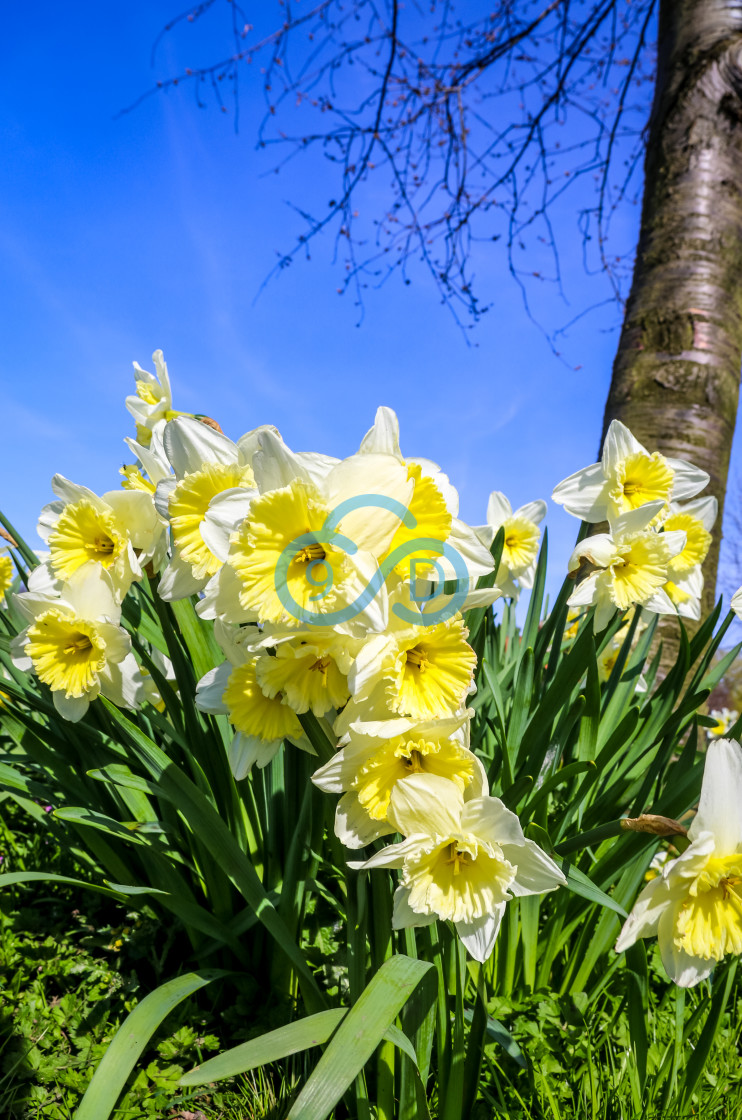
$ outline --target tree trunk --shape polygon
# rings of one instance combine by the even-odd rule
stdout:
[[[721,533],[721,519],[738,401],[742,347],[742,0],[660,0],[657,79],[648,137],[641,229],[632,284],[604,415],[604,434],[612,418],[620,419],[648,449],[689,460],[710,473],[709,489],[718,499],[720,513],[705,566],[704,615],[713,604]]]

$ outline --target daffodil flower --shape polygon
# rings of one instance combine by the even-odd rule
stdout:
[[[262,621],[287,626],[309,621],[324,626],[323,615],[331,618],[350,609],[361,626],[381,631],[387,623],[386,588],[382,583],[375,595],[362,597],[378,572],[380,559],[387,553],[414,490],[405,468],[395,457],[384,454],[359,454],[338,462],[324,457],[293,453],[269,431],[260,435],[260,450],[254,462],[258,494],[251,503],[247,516],[231,536],[227,563],[237,578],[239,607]],[[342,535],[338,542],[324,528],[329,524]],[[305,544],[292,552],[293,543],[303,538]],[[217,614],[224,613],[218,602],[214,605]],[[382,499],[374,504],[368,497]]]
[[[224,434],[193,418],[179,417],[166,424],[163,433],[164,450],[174,474],[157,481],[155,503],[159,511],[170,523],[173,542],[173,556],[161,578],[158,590],[162,599],[171,600],[183,598],[201,592],[224,564],[230,532],[240,523],[257,493],[252,465],[261,429],[248,433],[235,443]]]
[[[97,566],[76,570],[64,585],[55,584],[45,593],[35,589],[15,596],[14,603],[30,624],[13,640],[11,651],[15,665],[25,671],[31,670],[51,689],[54,705],[63,718],[75,722],[84,716],[90,703],[101,694],[120,707],[138,708],[145,697],[142,674],[130,649],[130,637],[119,625],[121,611],[109,573]],[[37,578],[36,587],[42,582]]]
[[[686,536],[684,531],[658,532],[649,527],[665,504],[658,500],[621,515],[611,523],[611,532],[593,535],[579,543],[571,556],[568,567],[570,574],[576,576],[586,572],[567,602],[572,607],[595,605],[595,628],[600,631],[607,625],[616,610],[624,611],[637,604],[654,613],[675,613],[675,608],[664,587],[667,581],[669,561],[685,547]]]
[[[615,946],[617,953],[627,949],[640,938],[657,936],[661,959],[670,978],[681,987],[691,987],[708,977],[725,954],[742,954],[742,750],[737,742],[721,739],[708,746],[698,811],[688,831],[690,845],[679,857],[664,864],[659,875],[643,888],[620,933]]]
[[[739,713],[737,710],[725,708],[711,710],[709,714],[711,718],[716,720],[716,725],[707,729],[707,736],[711,739],[715,739],[720,738],[726,734],[739,718]]]
[[[392,923],[395,929],[429,924],[437,919],[454,921],[458,934],[471,956],[482,963],[491,955],[508,899],[547,892],[567,883],[557,865],[533,842],[525,838],[517,817],[498,798],[483,796],[466,801],[458,784],[433,774],[415,774],[395,784],[391,794],[389,817],[406,839],[381,850],[364,862],[350,864],[357,868],[395,867],[400,869],[400,884],[395,892]]]
[[[686,543],[682,551],[671,559],[668,566],[668,581],[664,588],[680,615],[696,620],[701,617],[701,599],[704,582],[702,565],[706,558],[712,539],[710,531],[718,516],[718,503],[714,496],[706,496],[683,504],[671,503],[667,517],[663,520],[663,530],[668,531],[683,531],[686,535]]]
[[[474,674],[476,655],[467,642],[468,631],[460,615],[455,616],[434,625],[395,626],[391,615],[388,632],[370,637],[358,652],[349,676],[351,699],[334,724],[336,733],[343,736],[355,720],[383,719],[393,715],[422,720],[442,718],[458,713],[469,694],[475,691]]]
[[[256,763],[260,769],[265,767],[277,753],[285,739],[304,750],[310,750],[297,715],[278,692],[271,697],[263,691],[256,671],[260,656],[250,645],[260,640],[260,631],[252,627],[241,630],[221,626],[215,631],[228,660],[206,673],[197,684],[196,704],[199,709],[214,714],[227,714],[236,731],[229,749],[229,763],[234,776],[238,781],[245,777]]]
[[[541,534],[539,526],[546,514],[546,503],[542,500],[530,502],[514,511],[507,497],[502,492],[494,491],[489,496],[486,525],[475,527],[475,531],[485,547],[490,548],[501,527],[505,534],[501,559],[495,579],[496,586],[509,598],[517,599],[521,588],[532,588],[537,561]]]
[[[166,422],[180,414],[172,409],[172,396],[169,376],[162,350],[157,349],[152,356],[156,372],[153,374],[141,368],[137,362],[133,363],[134,368],[136,393],[126,397],[125,405],[136,422],[137,439],[142,445],[149,446],[153,432],[162,428]]]
[[[59,499],[42,508],[37,530],[49,547],[49,565],[56,578],[67,582],[78,570],[98,567],[108,572],[119,600],[123,599],[132,582],[142,578],[144,565],[163,553],[165,525],[154,507],[151,494],[137,490],[113,490],[99,496],[86,487],[73,483],[60,475],[55,475],[50,486]]]
[[[456,716],[432,720],[417,720],[402,718],[353,723],[335,756],[312,776],[312,782],[325,792],[341,794],[335,814],[335,833],[346,846],[359,849],[380,836],[396,831],[387,817],[394,785],[416,773],[435,774],[458,784],[466,799],[483,796],[488,790],[486,775],[481,762],[469,749],[469,723],[472,711],[466,710]]]
[[[625,513],[650,503],[660,501],[659,512],[666,511],[671,500],[676,502],[694,497],[709,483],[709,474],[684,460],[666,457],[657,452],[648,452],[619,420],[613,420],[609,428],[604,443],[601,461],[579,471],[559,483],[552,495],[552,500],[564,507],[567,512],[587,522],[596,523],[614,519]]]

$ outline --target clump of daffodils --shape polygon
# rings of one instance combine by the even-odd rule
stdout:
[[[606,435],[601,461],[573,474],[556,486],[551,498],[568,512],[589,524],[608,523],[608,531],[591,535],[577,545],[567,567],[576,587],[568,602],[572,608],[595,606],[595,629],[604,629],[615,613],[637,606],[657,614],[680,614],[692,619],[700,618],[703,584],[702,565],[711,544],[711,529],[719,509],[715,497],[695,498],[710,480],[708,474],[684,460],[663,457],[659,452],[649,453],[620,421],[613,420]]]
[[[449,920],[475,960],[490,956],[508,899],[552,891],[567,882],[554,860],[525,836],[517,817],[490,793],[487,775],[470,742],[476,659],[464,616],[470,608],[483,608],[533,585],[546,506],[540,499],[514,509],[503,492],[490,493],[486,525],[472,527],[460,518],[458,493],[436,463],[402,453],[397,415],[383,406],[355,452],[344,459],[289,448],[272,425],[262,425],[232,439],[212,421],[175,409],[164,355],[155,351],[153,374],[135,364],[136,392],[125,401],[136,425],[120,487],[99,495],[56,474],[51,484],[56,499],[42,510],[38,528],[48,550],[15,601],[27,624],[12,646],[13,660],[49,689],[56,709],[66,720],[79,721],[99,695],[126,709],[165,705],[146,667],[139,667],[123,619],[139,584],[166,601],[191,600],[200,618],[210,623],[224,658],[196,684],[195,703],[201,711],[227,716],[233,728],[228,761],[238,782],[286,748],[315,753],[305,730],[308,717],[319,721],[337,749],[314,773],[314,785],[337,798],[334,827],[340,841],[356,852],[382,837],[402,837],[354,864],[364,870],[390,866],[400,872],[392,919],[395,929]],[[613,424],[600,462],[560,483],[553,497],[578,518],[608,522],[608,530],[581,541],[568,564],[576,586],[569,605],[578,610],[594,607],[596,628],[636,607],[697,617],[702,587],[701,570],[716,513],[715,499],[694,497],[709,479],[689,464],[648,453],[621,424]],[[168,681],[173,667],[153,648],[144,660]],[[0,554],[0,595],[6,592],[13,572]],[[696,949],[701,935],[694,917],[690,937]],[[491,550],[502,539],[496,568]],[[718,879],[727,891],[733,872]],[[723,946],[735,944],[732,926]]]

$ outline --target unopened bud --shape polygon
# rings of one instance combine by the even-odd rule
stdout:
[[[205,425],[211,428],[217,432],[223,434],[223,430],[218,422],[212,418],[205,415],[196,414],[195,418]]]
[[[636,818],[622,818],[620,823],[622,830],[648,833],[659,836],[687,835],[687,828],[675,820],[661,815],[649,814],[642,814]]]
[[[9,543],[13,547],[17,548],[18,547],[17,543],[11,535],[0,525],[0,537]]]

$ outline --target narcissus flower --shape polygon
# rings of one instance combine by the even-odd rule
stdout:
[[[655,500],[612,521],[611,532],[594,535],[579,543],[570,558],[568,569],[574,577],[586,573],[567,602],[573,607],[595,604],[595,629],[599,630],[605,627],[616,610],[623,611],[638,604],[655,613],[675,613],[675,607],[663,588],[667,581],[669,561],[683,550],[686,540],[684,531],[657,532],[649,527],[665,503]]]
[[[136,423],[137,440],[145,446],[149,446],[153,431],[164,426],[165,422],[181,414],[172,409],[172,396],[168,372],[162,350],[157,349],[152,356],[156,373],[151,373],[142,369],[137,362],[133,363],[135,376],[136,392],[125,399],[126,406]]]
[[[514,511],[507,497],[502,492],[494,491],[489,496],[487,512],[487,525],[476,527],[475,531],[487,548],[491,546],[500,528],[504,529],[505,536],[501,560],[495,579],[496,584],[507,597],[517,598],[522,587],[528,588],[532,587],[538,556],[541,533],[539,526],[546,514],[546,503],[541,500],[530,502]]]
[[[243,609],[254,612],[259,620],[288,626],[302,622],[323,623],[323,615],[349,611],[347,619],[358,618],[371,628],[381,629],[386,623],[386,588],[381,584],[376,594],[359,601],[377,573],[379,561],[387,552],[415,488],[405,468],[394,456],[365,454],[326,464],[291,452],[269,432],[260,437],[261,453],[255,458],[259,495],[251,504],[248,515],[232,536],[227,562],[239,581],[239,600]],[[334,529],[343,536],[336,542]],[[291,551],[295,541],[304,542]]]
[[[715,497],[708,496],[683,504],[671,503],[669,513],[663,522],[664,531],[681,531],[686,533],[686,543],[682,551],[671,559],[668,565],[668,579],[664,589],[673,603],[679,615],[698,620],[701,615],[701,599],[704,582],[702,565],[707,555],[712,539],[710,531],[714,524],[718,513],[718,504]]]
[[[344,734],[355,720],[383,719],[391,714],[422,720],[446,717],[457,713],[473,690],[476,655],[467,642],[468,632],[459,614],[447,620],[436,624],[391,628],[387,633],[370,638],[359,651],[350,674],[351,699],[335,724],[336,733]]]
[[[236,443],[220,432],[192,418],[178,417],[165,426],[163,436],[164,450],[175,474],[158,482],[155,501],[160,513],[170,521],[175,554],[160,580],[159,593],[165,600],[175,600],[199,593],[220,569],[226,556],[229,534],[245,515],[256,493],[252,459],[258,447],[258,434],[262,429],[247,433]],[[218,503],[218,515],[210,517]]]
[[[261,687],[257,674],[258,656],[250,644],[259,642],[261,636],[257,628],[247,628],[241,632],[221,626],[216,633],[228,659],[202,677],[197,686],[196,703],[200,710],[216,714],[227,714],[236,732],[228,752],[233,775],[239,780],[246,776],[255,763],[261,768],[267,765],[279,750],[284,739],[288,739],[295,745],[308,749],[298,717],[285,702],[282,694],[267,695]]]
[[[341,709],[350,696],[346,678],[361,643],[333,628],[312,627],[299,630],[285,630],[266,624],[260,632],[260,639],[248,647],[259,655],[256,664],[256,675],[264,694],[272,698],[280,695],[283,701],[299,715],[311,711],[320,719],[333,709]]]
[[[691,844],[678,858],[664,863],[660,874],[642,890],[618,937],[615,951],[622,952],[640,939],[657,935],[662,962],[670,978],[681,987],[692,987],[707,977],[726,954],[742,954],[742,750],[737,742],[721,739],[708,746],[698,811],[688,831]]]
[[[567,882],[556,864],[535,843],[525,838],[517,817],[496,798],[485,796],[465,801],[458,784],[432,774],[415,774],[395,784],[390,797],[390,818],[406,839],[379,852],[363,863],[350,864],[358,868],[393,867],[400,868],[400,884],[394,895],[393,925],[396,929],[429,924],[437,919],[454,921],[458,934],[472,957],[480,962],[486,960],[492,952],[507,901],[513,897],[548,892]]]
[[[739,712],[733,709],[723,708],[711,710],[709,714],[712,719],[717,720],[715,726],[706,729],[707,737],[711,739],[715,739],[723,737],[739,718]]]
[[[87,488],[71,482],[60,475],[55,475],[50,485],[59,499],[43,508],[38,525],[39,535],[46,541],[50,553],[48,562],[56,578],[67,582],[76,571],[99,567],[107,572],[119,599],[123,598],[133,581],[142,579],[144,565],[163,552],[165,526],[154,506],[151,494],[138,490],[114,490],[99,496]]]
[[[66,719],[75,722],[82,718],[91,702],[101,694],[120,707],[138,708],[144,698],[143,678],[130,648],[130,637],[119,625],[121,611],[110,576],[99,566],[77,570],[66,583],[47,593],[32,590],[15,596],[14,603],[30,623],[12,642],[13,662],[22,670],[31,670],[51,689],[56,710]]]
[[[467,799],[484,795],[488,788],[484,768],[479,760],[469,749],[469,722],[472,712],[466,710],[457,716],[431,720],[415,720],[404,718],[354,723],[341,742],[341,748],[331,760],[313,775],[312,780],[323,791],[342,794],[336,810],[335,833],[347,847],[360,848],[377,837],[396,831],[387,816],[394,785],[417,773],[437,774],[457,784]]]
[[[695,496],[709,483],[709,474],[684,460],[666,457],[657,452],[649,453],[620,421],[613,420],[609,428],[604,442],[601,462],[582,469],[561,482],[554,490],[551,498],[569,513],[591,524],[613,519],[625,513],[650,503],[660,502],[659,513],[668,510],[670,501],[681,501]]]

